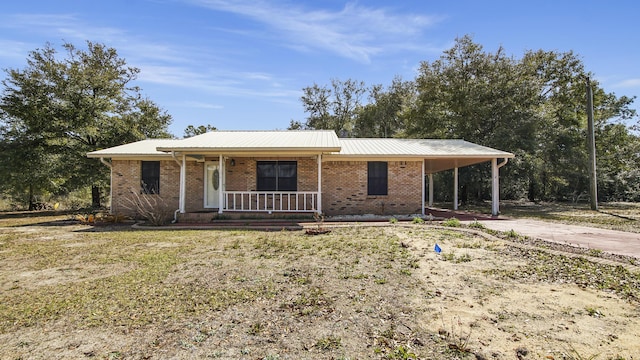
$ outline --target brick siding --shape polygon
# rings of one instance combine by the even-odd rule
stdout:
[[[399,214],[421,214],[422,197],[422,165],[421,161],[401,162],[388,162],[388,195],[379,195],[373,196],[367,195],[367,177],[368,167],[366,161],[335,161],[322,163],[323,212],[328,215],[334,215],[349,214],[353,215],[370,214],[388,215]]]
[[[352,214],[405,214],[420,213],[422,190],[421,161],[405,162],[388,162],[388,196],[367,196],[367,161],[349,162],[335,161],[322,163],[323,212],[329,215]],[[135,215],[126,199],[132,191],[140,191],[141,160],[114,160],[112,164],[113,168],[113,186],[112,213]],[[255,191],[257,187],[256,161],[273,160],[273,158],[235,158],[226,160],[226,191]],[[191,212],[204,210],[204,162],[187,161],[186,178],[186,196],[185,211]],[[172,159],[160,161],[160,194],[170,208],[177,209],[179,205],[179,190],[180,166]],[[297,160],[298,191],[317,191],[317,160],[313,158],[284,158],[279,160]]]
[[[158,195],[151,195],[141,194],[141,160],[114,160],[112,163],[112,197],[111,213],[118,214],[135,216],[136,212],[131,203],[133,197],[132,192],[136,192],[141,197],[156,197],[160,196],[169,208],[177,209],[179,202],[179,165],[173,160],[160,161],[160,183]]]

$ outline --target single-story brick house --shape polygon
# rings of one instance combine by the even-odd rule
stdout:
[[[499,189],[499,169],[513,154],[461,140],[404,139],[368,139],[338,138],[334,131],[312,130],[307,131],[215,131],[184,139],[150,139],[92,152],[87,156],[99,159],[111,168],[111,212],[122,214],[129,212],[125,202],[133,191],[147,197],[160,196],[179,214],[210,211],[219,213],[242,212],[274,213],[281,212],[315,212],[329,215],[388,214],[425,214],[425,200],[432,204],[433,185],[432,174],[453,168],[455,177],[454,206],[457,206],[457,168],[484,162],[492,162],[492,214],[498,215]],[[426,197],[427,181],[430,195]]]

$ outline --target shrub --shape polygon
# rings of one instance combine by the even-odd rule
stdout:
[[[159,226],[167,224],[171,218],[172,213],[172,209],[164,198],[158,194],[141,194],[134,189],[131,189],[130,196],[125,197],[125,203],[123,207],[128,210],[135,212],[140,217],[146,220],[150,224],[154,226]]]
[[[461,225],[460,221],[457,218],[453,217],[452,218],[445,220],[442,224],[443,226],[454,227],[460,227]]]

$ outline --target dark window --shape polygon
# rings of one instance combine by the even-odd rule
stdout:
[[[142,161],[141,168],[141,192],[148,194],[159,194],[160,176],[160,161]]]
[[[257,161],[257,191],[297,191],[297,161]]]
[[[368,195],[388,195],[388,179],[387,162],[368,162]]]

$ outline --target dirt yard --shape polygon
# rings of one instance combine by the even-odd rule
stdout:
[[[538,250],[513,246],[511,241],[422,224],[390,224],[384,227],[341,227],[325,235],[309,236],[302,232],[198,231],[131,231],[128,227],[96,228],[64,222],[44,223],[49,218],[0,225],[0,267],[0,359],[162,359],[166,358],[285,359],[637,359],[640,352],[640,274],[615,266],[593,262],[589,258],[554,255],[541,244]],[[443,252],[434,252],[436,242]]]

